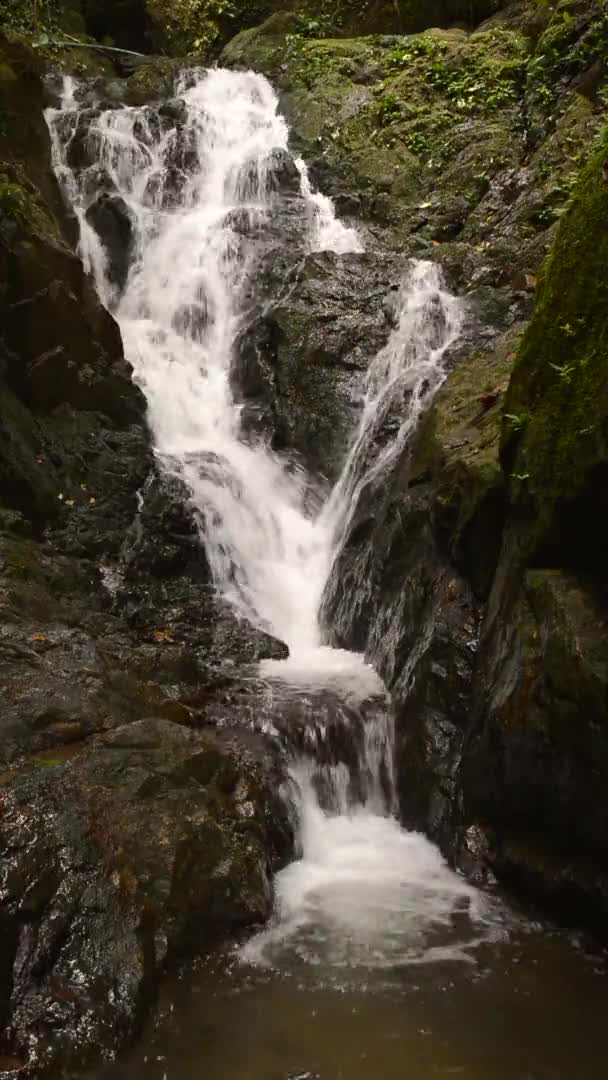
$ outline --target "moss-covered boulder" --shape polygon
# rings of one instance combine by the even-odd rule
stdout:
[[[606,329],[608,234],[608,141],[603,136],[574,194],[541,279],[536,312],[520,346],[506,404],[501,458],[510,483],[505,536],[483,633],[476,703],[459,781],[466,825],[485,830],[488,861],[495,871],[534,892],[570,918],[588,920],[601,932],[608,908],[605,787],[608,767],[608,723],[606,681],[608,671],[606,547],[608,452],[608,343]]]
[[[514,511],[530,518],[530,535],[535,548],[549,548],[564,561],[572,559],[587,566],[602,565],[608,534],[603,530],[608,508],[605,480],[608,463],[608,281],[604,272],[608,255],[608,133],[603,136],[575,192],[542,275],[535,316],[523,340],[508,395],[503,436],[503,458],[511,473]]]
[[[434,521],[450,558],[472,584],[479,597],[487,596],[491,585],[501,542],[504,515],[505,479],[499,457],[502,414],[522,327],[516,325],[499,341],[491,352],[478,352],[455,367],[427,415],[423,419],[415,440],[412,456],[412,483],[432,482],[434,493]]]
[[[281,89],[281,103],[291,125],[293,146],[311,163],[314,181],[327,193],[357,207],[378,241],[393,243],[399,248],[412,237],[419,249],[445,262],[451,259],[449,244],[465,244],[468,266],[460,278],[503,286],[517,273],[533,272],[548,250],[558,218],[602,119],[601,75],[591,86],[583,77],[583,62],[602,72],[604,7],[587,2],[575,21],[575,48],[555,31],[553,62],[557,81],[547,96],[541,78],[551,50],[545,34],[538,40],[538,29],[565,23],[563,12],[545,13],[539,28],[508,12],[471,32],[465,28],[435,29],[407,36],[319,37],[319,26],[311,36],[302,30],[295,12],[278,13],[256,28],[244,30],[225,47],[221,61],[229,66],[251,67],[264,73]],[[533,111],[536,118],[533,134],[521,120]],[[574,52],[578,58],[569,69],[567,57]]]

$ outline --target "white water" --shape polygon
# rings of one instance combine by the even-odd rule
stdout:
[[[475,945],[501,934],[501,922],[484,897],[449,869],[435,847],[420,834],[403,830],[392,816],[382,816],[363,807],[344,808],[342,813],[325,813],[320,807],[304,771],[298,777],[303,793],[302,845],[303,857],[291,864],[276,877],[277,916],[274,922],[248,942],[240,954],[247,963],[284,967],[298,961],[324,971],[343,968],[392,971],[404,965],[448,961],[471,961]]]
[[[361,657],[323,646],[318,611],[333,558],[362,484],[399,453],[426,403],[443,378],[442,356],[460,332],[460,304],[443,289],[438,270],[429,264],[417,263],[405,274],[395,331],[370,368],[360,422],[342,475],[323,511],[313,517],[305,508],[309,479],[262,445],[251,446],[240,438],[240,410],[231,396],[230,377],[234,345],[243,321],[247,293],[259,267],[260,243],[282,196],[274,186],[272,167],[277,150],[287,151],[288,131],[270,84],[259,75],[218,70],[190,74],[177,89],[188,110],[183,130],[161,127],[151,110],[127,108],[103,112],[90,124],[89,140],[95,148],[94,162],[76,171],[69,166],[69,148],[79,120],[75,83],[67,79],[62,107],[48,112],[56,172],[81,224],[80,255],[120,323],[127,355],[147,399],[157,455],[166,470],[186,481],[217,586],[241,614],[289,644],[291,660],[262,666],[268,678],[301,686],[304,693],[328,687],[349,701],[362,701],[385,693],[380,679]],[[332,771],[335,803],[330,812],[320,809],[309,762],[294,771],[301,794],[303,858],[278,876],[279,923],[252,943],[246,955],[260,957],[315,925],[325,952],[336,963],[394,964],[433,955],[431,938],[464,904],[474,922],[480,916],[476,894],[446,867],[435,848],[419,835],[404,832],[388,814],[378,783],[371,785],[368,805],[354,810],[340,794],[343,788],[340,766]],[[127,284],[121,297],[109,281],[106,251],[85,216],[98,191],[100,175],[124,198],[135,225],[133,258]],[[336,220],[331,201],[312,190],[305,164],[298,161],[308,250],[361,251],[360,237]],[[362,752],[367,770],[390,769],[392,747],[389,709],[367,734]],[[377,439],[383,422],[397,408],[401,417],[390,439]],[[188,158],[176,187],[174,163],[179,138]],[[451,955],[462,956],[462,947],[450,940]]]

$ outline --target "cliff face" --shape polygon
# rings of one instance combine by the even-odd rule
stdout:
[[[606,609],[606,523],[608,431],[608,340],[606,334],[608,184],[606,174],[608,139],[604,134],[579,182],[542,273],[534,315],[518,351],[504,410],[501,456],[508,492],[503,544],[482,637],[473,717],[468,730],[459,782],[466,819],[489,826],[489,858],[501,873],[544,894],[601,926],[606,910],[606,772],[608,756]]]

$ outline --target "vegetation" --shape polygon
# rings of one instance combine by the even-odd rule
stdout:
[[[550,525],[556,501],[578,497],[585,489],[594,470],[605,467],[608,426],[608,282],[605,271],[608,260],[608,128],[599,139],[591,161],[584,171],[561,221],[557,239],[544,270],[534,317],[520,347],[508,398],[506,423],[503,435],[503,456],[528,478],[527,496],[534,499],[542,526]],[[530,413],[525,429],[510,423],[509,418],[525,407]]]
[[[48,33],[56,27],[60,8],[62,0],[4,0],[2,15],[0,25],[5,29],[35,37]]]

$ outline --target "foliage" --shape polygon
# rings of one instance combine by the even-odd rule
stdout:
[[[159,0],[148,0],[148,9],[155,20],[163,29],[168,44],[173,52],[206,52],[218,39],[222,22],[231,22],[240,10],[240,5],[234,0],[173,0],[170,6]]]
[[[553,108],[563,80],[573,80],[593,70],[594,65],[603,65],[608,51],[608,0],[594,0],[593,4],[585,0],[561,0],[555,7],[551,9],[551,18],[538,43],[527,69],[527,90],[532,102],[549,113]]]
[[[389,56],[389,71],[394,74],[413,67],[421,85],[429,85],[448,99],[453,108],[464,113],[490,110],[516,101],[525,72],[525,56],[520,49],[514,48],[512,55],[502,53],[509,39],[504,32],[495,31],[479,37],[485,37],[483,50],[463,52],[459,57],[450,46],[450,42],[428,32],[407,40],[405,46],[394,49]],[[497,45],[496,56],[493,52],[492,45]]]
[[[21,34],[36,38],[52,32],[56,26],[61,7],[61,0],[3,0],[2,11],[0,18],[0,27]]]

